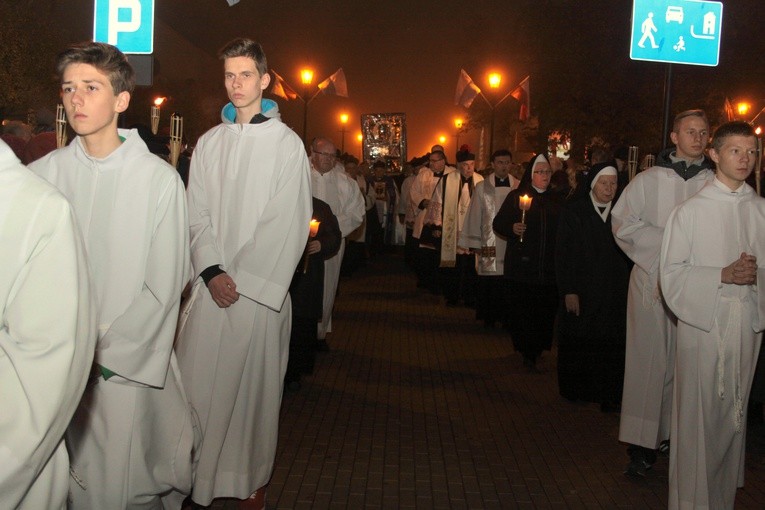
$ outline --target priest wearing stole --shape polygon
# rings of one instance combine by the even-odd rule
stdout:
[[[457,154],[457,171],[446,175],[434,189],[433,198],[428,207],[425,224],[441,226],[441,236],[439,266],[441,272],[440,277],[447,306],[455,306],[461,297],[467,305],[475,305],[476,275],[474,257],[466,247],[458,245],[462,229],[476,184],[483,182],[483,177],[475,172],[475,156],[465,144]]]

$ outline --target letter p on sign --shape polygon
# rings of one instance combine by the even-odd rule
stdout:
[[[94,40],[111,44],[117,47],[124,53],[146,54],[153,53],[154,0],[95,0]]]

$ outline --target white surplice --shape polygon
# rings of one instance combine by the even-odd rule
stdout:
[[[721,270],[739,258],[742,252],[756,256],[758,265],[757,282],[765,282],[765,237],[761,234],[765,220],[765,199],[759,198],[751,187],[745,184],[735,193],[716,179],[672,212],[666,227],[661,256],[661,285],[666,302],[678,319],[674,403],[672,409],[669,504],[670,509],[733,509],[737,487],[743,486],[744,474],[746,408],[765,322],[765,296],[760,285],[721,284]]]
[[[85,393],[67,434],[72,460],[72,508],[162,508],[159,495],[168,496],[174,505],[191,487],[191,455],[194,439],[192,416],[183,394],[178,372],[170,367],[181,292],[189,276],[189,242],[183,185],[175,169],[150,152],[136,130],[119,130],[124,142],[106,158],[88,157],[79,136],[69,145],[35,162],[30,168],[55,186],[71,201],[81,231],[91,269],[99,319],[96,363],[117,374],[106,380],[100,376]]]
[[[345,238],[361,225],[366,211],[364,198],[357,183],[346,174],[342,166],[338,162],[332,169],[322,175],[316,169],[311,169],[312,192],[313,196],[327,203],[338,221],[343,239],[338,253],[325,261],[323,304],[323,310],[322,319],[317,326],[317,338],[324,339],[327,333],[332,332],[332,325],[331,318],[345,245]]]
[[[184,308],[177,350],[185,387],[200,420],[203,436],[192,496],[195,502],[204,505],[219,497],[247,498],[270,480],[275,457],[283,380],[287,365],[291,322],[291,303],[287,291],[308,238],[312,207],[308,160],[300,138],[277,118],[255,124],[223,123],[210,130],[199,139],[191,161],[188,195],[194,277],[195,283],[190,300]],[[218,308],[199,275],[202,271],[218,264],[236,283],[239,300],[227,308]]]
[[[612,227],[617,244],[634,263],[630,278],[628,296],[627,331],[624,387],[620,420],[619,441],[654,449],[669,436],[669,423],[672,395],[672,386],[675,345],[675,320],[666,310],[658,285],[658,270],[662,236],[666,222],[673,208],[701,189],[714,176],[710,170],[703,170],[686,182],[671,168],[655,166],[640,173],[628,184],[612,211]]]
[[[70,204],[53,187],[24,168],[7,145],[0,140],[0,304],[0,482],[0,508],[36,510],[43,509],[65,509],[69,485],[69,459],[63,440],[64,433],[84,391],[94,353],[96,337],[96,314],[90,292],[88,270],[84,250]]]
[[[493,220],[509,193],[518,186],[518,181],[511,176],[506,177],[510,180],[511,186],[503,186],[497,187],[493,184],[496,176],[492,173],[476,185],[460,236],[459,245],[468,248],[477,250],[476,257],[477,261],[476,268],[478,276],[500,276],[504,274],[504,258],[508,241],[494,232],[492,226]]]

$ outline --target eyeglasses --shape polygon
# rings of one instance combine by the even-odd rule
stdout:
[[[317,151],[313,151],[314,154],[316,154],[327,157],[336,157],[336,154],[334,153],[330,153]]]

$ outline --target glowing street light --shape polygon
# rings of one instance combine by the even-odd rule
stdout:
[[[301,70],[301,81],[304,87],[304,100],[303,98],[304,106],[303,131],[303,136],[302,136],[304,143],[306,143],[307,129],[307,114],[309,98],[309,88],[312,82],[314,72],[310,69],[306,68]]]
[[[488,81],[490,88],[494,89],[498,89],[500,85],[502,77],[499,73],[490,73],[488,77]]]
[[[739,115],[743,116],[747,114],[750,108],[750,104],[749,104],[745,102],[739,102],[737,105],[737,110]]]
[[[348,114],[343,112],[340,116],[341,128],[341,153],[344,153],[344,142],[346,130],[346,126],[348,122],[349,118]]]
[[[455,145],[457,150],[459,150],[460,145],[459,140],[460,133],[463,127],[464,123],[464,122],[462,118],[455,118],[454,120],[454,124],[456,129],[455,134]]]
[[[446,140],[446,136],[441,135],[438,139],[441,145],[445,144]]]

